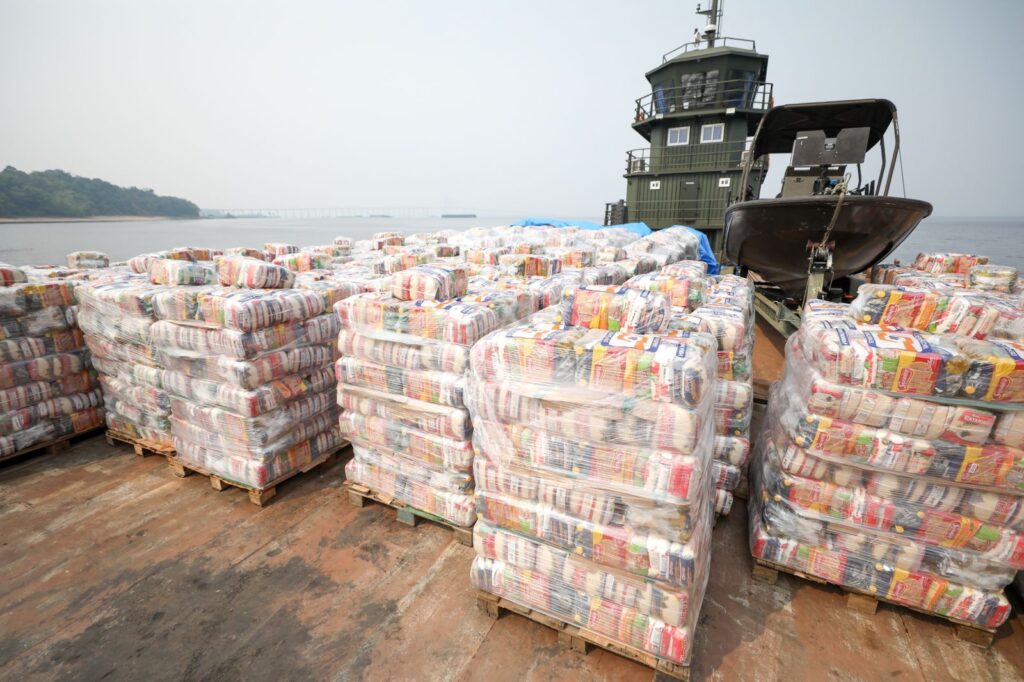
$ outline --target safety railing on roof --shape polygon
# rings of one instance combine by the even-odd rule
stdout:
[[[627,151],[625,171],[627,175],[634,174],[691,171],[741,169],[747,142],[721,143],[701,143],[691,137],[690,144],[636,149]],[[754,167],[759,168],[762,163],[756,162]],[[699,129],[695,134],[699,137]]]
[[[758,111],[766,111],[772,104],[773,83],[742,79],[727,80],[723,81],[708,77],[703,73],[692,74],[685,85],[671,88],[657,88],[651,93],[637,99],[634,114],[634,123],[638,123],[654,118],[691,112],[695,110],[731,108]]]
[[[716,43],[712,47],[727,47],[731,45],[735,47],[743,47],[752,51],[756,52],[756,44],[754,40],[740,38],[726,37],[716,37],[714,41]],[[663,63],[668,61],[674,58],[680,54],[684,54],[696,50],[708,48],[707,41],[700,41],[686,43],[668,52],[663,55]]]

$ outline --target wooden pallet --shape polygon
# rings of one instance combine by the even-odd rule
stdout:
[[[174,448],[164,445],[156,444],[140,439],[134,437],[115,430],[106,430],[106,440],[109,446],[113,446],[118,443],[128,445],[133,447],[135,454],[139,456],[144,457],[151,455],[157,455],[167,457],[174,457],[176,453]]]
[[[586,655],[592,645],[634,661],[652,669],[654,680],[664,677],[688,682],[690,678],[690,666],[677,664],[626,644],[615,641],[605,636],[552,617],[480,589],[477,594],[477,606],[492,618],[498,619],[505,612],[515,613],[557,631],[559,642],[564,648]]]
[[[283,482],[301,473],[305,473],[323,464],[333,462],[338,452],[347,447],[349,443],[344,443],[301,468],[283,475],[261,487],[256,487],[245,483],[232,480],[224,477],[196,464],[184,462],[176,457],[168,457],[167,462],[175,476],[183,478],[193,473],[208,476],[212,489],[220,491],[233,487],[247,491],[250,502],[262,508],[272,498],[276,495],[276,487]]]
[[[778,564],[754,558],[752,577],[757,581],[773,585],[777,582],[779,573],[783,573],[816,583],[836,587],[845,592],[847,608],[870,615],[876,613],[879,602],[883,602],[934,618],[949,621],[954,627],[957,638],[985,648],[990,648],[997,630],[942,615],[891,601],[866,591],[835,584],[813,575]]]
[[[425,519],[452,530],[458,543],[471,547],[473,546],[473,534],[471,529],[457,526],[442,518],[410,506],[386,494],[377,492],[365,486],[350,480],[345,480],[343,485],[348,491],[349,500],[353,506],[363,508],[368,500],[389,506],[396,510],[396,520],[407,525],[415,527],[420,519]]]
[[[42,453],[47,454],[57,454],[70,448],[73,441],[79,441],[93,436],[104,427],[100,426],[78,433],[70,434],[36,444],[14,453],[0,457],[0,462],[21,457],[26,455]]]

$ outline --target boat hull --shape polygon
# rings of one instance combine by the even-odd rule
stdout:
[[[802,297],[806,286],[808,266],[807,243],[820,241],[832,219],[839,196],[814,196],[808,197],[755,200],[737,203],[727,209],[725,215],[724,251],[730,260],[749,269],[784,290],[788,296]],[[861,272],[880,262],[895,250],[932,210],[931,204],[919,200],[879,196],[846,196],[830,238],[834,242],[833,269],[836,278]]]

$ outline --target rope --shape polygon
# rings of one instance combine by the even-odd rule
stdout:
[[[825,248],[829,241],[832,231],[837,223],[841,209],[848,191],[848,184],[852,174],[847,173],[842,180],[832,190],[831,194],[838,194],[839,196],[831,221],[819,245],[820,248]]]

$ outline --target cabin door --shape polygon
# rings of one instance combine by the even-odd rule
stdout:
[[[699,210],[698,189],[698,185],[696,180],[683,179],[680,185],[679,201],[680,208],[677,219],[679,223],[686,225],[695,225],[699,220],[700,214]]]

